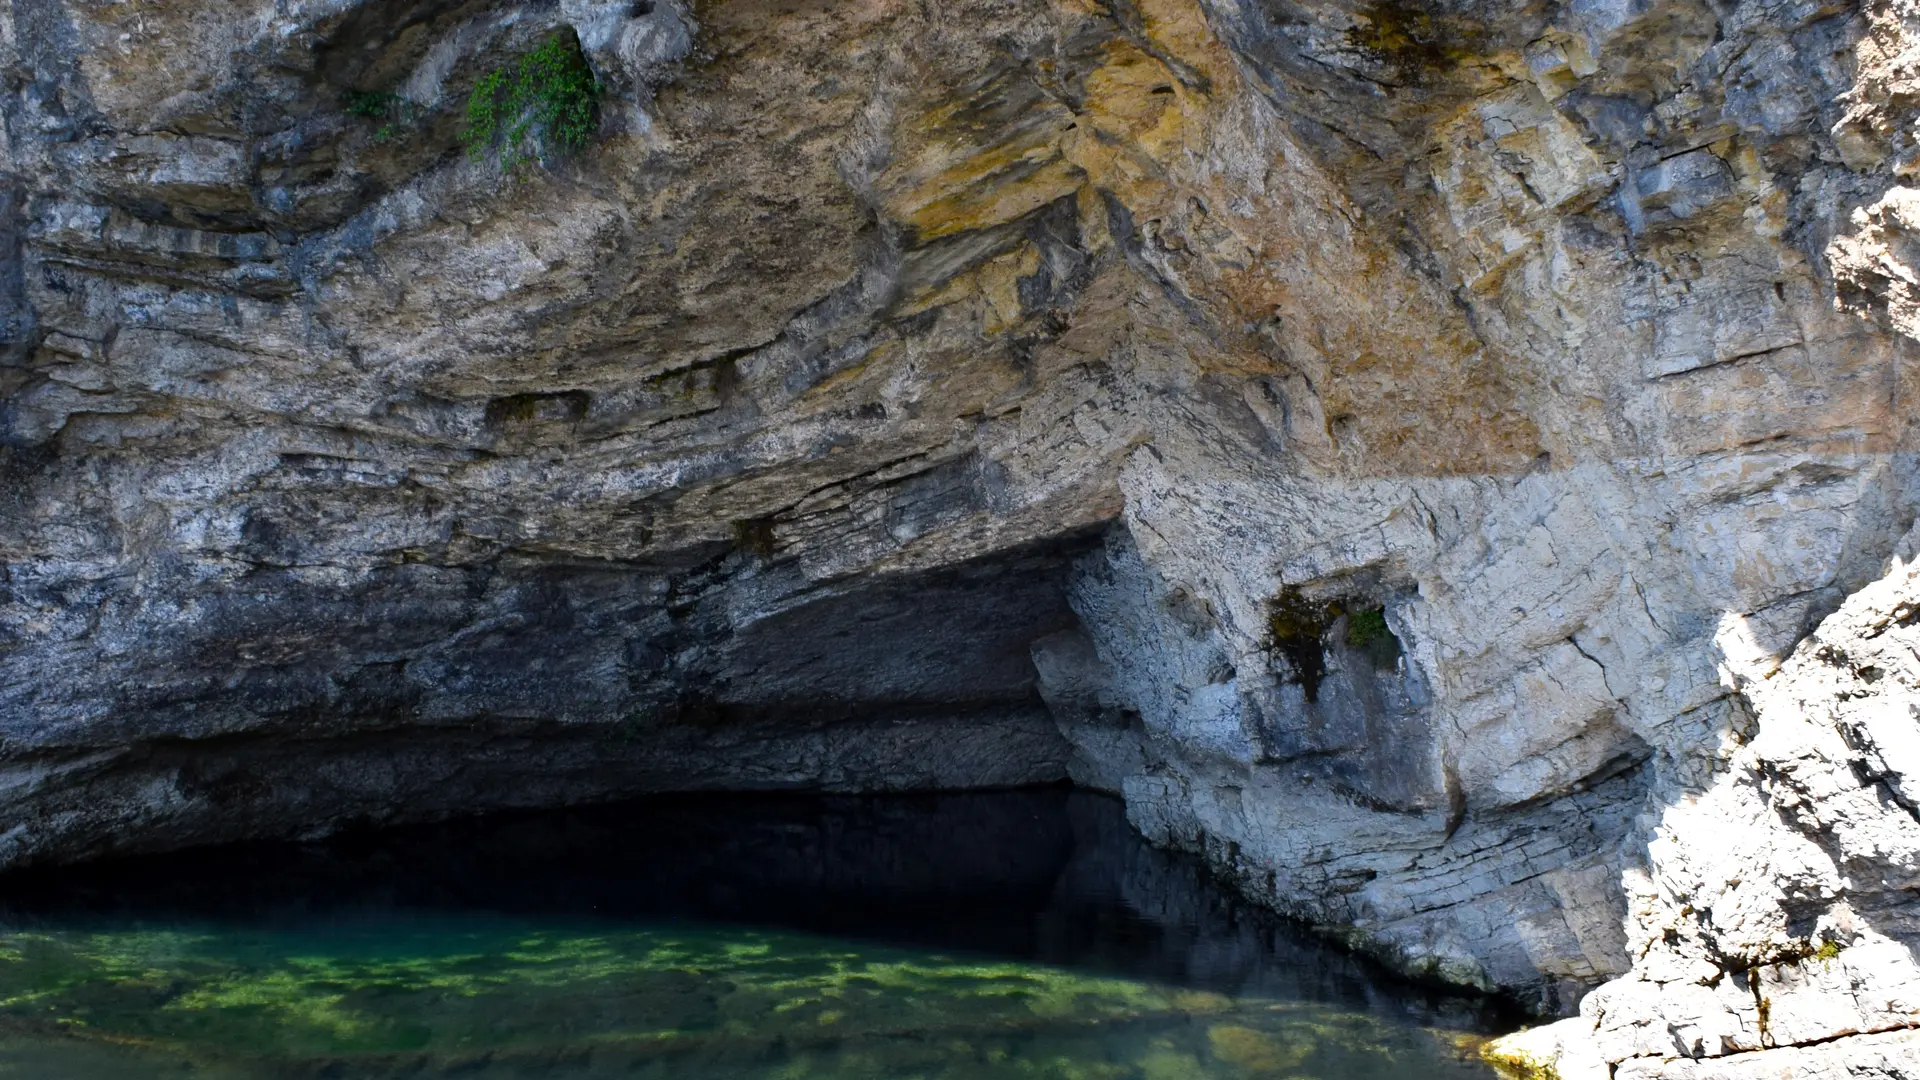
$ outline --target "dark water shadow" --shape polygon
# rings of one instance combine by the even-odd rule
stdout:
[[[501,814],[440,824],[344,834],[319,842],[227,845],[11,875],[0,880],[0,922],[14,928],[194,924],[226,927],[313,928],[440,913],[728,924],[779,928],[1069,967],[1239,995],[1314,1002],[1453,1030],[1506,1031],[1519,1019],[1500,1002],[1412,984],[1234,896],[1213,882],[1198,861],[1149,848],[1128,826],[1118,800],[1063,788],[872,797],[785,795],[672,796],[588,809]]]

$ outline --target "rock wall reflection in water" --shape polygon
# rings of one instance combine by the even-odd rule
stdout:
[[[1420,990],[1299,933],[1214,887],[1197,864],[1147,848],[1128,827],[1116,800],[1059,789],[941,796],[684,798],[581,811],[502,817],[337,838],[324,843],[209,849],[9,879],[0,914],[0,1074],[83,1080],[130,1074],[195,1077],[454,1075],[579,1078],[607,1075],[774,1077],[1294,1077],[1342,1080],[1405,1075],[1409,1067],[1480,1077],[1470,1045],[1502,1022],[1492,1003]]]

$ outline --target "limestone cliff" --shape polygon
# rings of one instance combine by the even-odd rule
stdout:
[[[1911,707],[1920,695],[1920,526],[1902,544],[1888,575],[1851,596],[1780,664],[1756,646],[1747,618],[1726,614],[1717,632],[1729,679],[1752,714],[1695,751],[1698,770],[1682,796],[1648,813],[1646,858],[1624,872],[1632,972],[1586,996],[1577,1018],[1508,1039],[1499,1051],[1514,1060],[1555,1062],[1562,1079],[1682,1077],[1911,1077],[1920,1074],[1920,1030],[1914,1023],[1920,992],[1913,956],[1920,882],[1920,733]]]
[[[1596,1032],[1552,1044],[1678,1077],[1797,1044],[1920,1025],[1919,925],[1906,751],[1920,685],[1881,661],[1870,744],[1814,675],[1815,625],[1920,600],[1893,560],[1920,502],[1914,403],[1920,319],[1920,12],[1910,0],[1819,3],[1681,0],[952,0],[787,1],[1,0],[0,261],[0,865],[681,787],[945,788],[1073,778],[1122,793],[1149,838],[1202,852],[1246,892],[1403,965],[1568,1013],[1586,992]],[[582,56],[602,85],[589,146],[513,167],[461,138],[476,86],[549,42]],[[1870,952],[1880,995],[1870,1024],[1778,1021],[1754,992],[1686,1037],[1706,998],[1784,978],[1823,1003]],[[1834,832],[1882,801],[1858,843]]]

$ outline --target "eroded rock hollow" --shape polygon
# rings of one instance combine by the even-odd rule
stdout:
[[[1149,839],[1202,853],[1246,893],[1410,970],[1516,996],[1545,1015],[1581,1012],[1510,1051],[1572,1077],[1920,1076],[1920,579],[1914,571],[1920,275],[1920,13],[1912,0],[1771,4],[1752,0],[930,0],[515,3],[511,0],[0,0],[0,866],[681,788],[916,789],[1072,780],[1118,793]],[[580,60],[599,87],[585,144],[568,153],[552,116],[522,144],[476,141],[476,103],[541,49]]]

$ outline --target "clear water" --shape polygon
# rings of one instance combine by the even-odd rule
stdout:
[[[1487,1004],[1405,986],[1233,901],[1190,864],[1143,847],[1108,799],[1054,791],[890,799],[686,799],[387,832],[314,845],[257,845],[149,858],[0,881],[0,1079],[41,1080],[437,1077],[498,1078],[1105,1080],[1487,1078],[1472,1050],[1503,1018]]]

